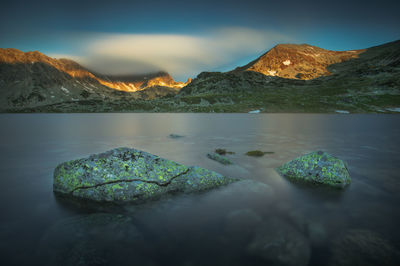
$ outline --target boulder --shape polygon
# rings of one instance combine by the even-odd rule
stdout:
[[[351,183],[351,179],[345,162],[323,151],[316,151],[297,158],[289,162],[284,164],[276,169],[279,174],[293,181],[306,182],[304,183],[322,184],[342,188]]]
[[[139,254],[134,252],[143,242],[143,237],[139,230],[134,224],[132,218],[119,214],[96,213],[96,214],[81,215],[60,220],[47,230],[39,243],[36,257],[38,265],[79,265],[83,266],[90,265],[131,265],[132,260],[141,260]],[[146,265],[146,263],[137,263],[140,265]]]
[[[365,229],[351,229],[339,235],[333,240],[331,248],[331,259],[328,265],[343,266],[351,266],[356,265],[371,266],[373,265],[390,266],[400,265],[400,252],[379,234]]]
[[[238,181],[238,179],[226,177],[212,171],[195,166],[189,167],[139,150],[128,148],[118,148],[100,154],[92,155],[86,158],[65,162],[56,167],[54,174],[54,180],[53,189],[56,195],[69,196],[76,199],[81,199],[99,202],[141,202],[149,200],[157,199],[163,196],[178,193],[189,193],[205,191],[211,189]]]
[[[283,220],[276,218],[272,218],[258,228],[255,229],[255,235],[254,237],[247,247],[247,251],[249,255],[257,257],[265,262],[265,265],[276,266],[306,266],[309,262],[311,254],[311,247],[306,237],[290,225]]]

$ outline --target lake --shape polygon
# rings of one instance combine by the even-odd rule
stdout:
[[[1,265],[183,265],[397,265],[400,246],[400,116],[390,115],[269,114],[2,114],[0,118],[0,174],[0,238]],[[178,195],[171,198],[142,205],[129,205],[100,211],[71,205],[57,199],[52,190],[54,168],[62,162],[105,151],[117,147],[133,147],[187,165],[197,165],[228,176],[258,181],[262,189],[231,185],[200,194]],[[295,185],[278,175],[273,169],[294,158],[315,150],[323,150],[347,162],[352,180],[351,185],[343,190]],[[206,154],[217,148],[223,148],[236,153],[228,156],[235,164],[226,166],[207,158]],[[249,157],[244,154],[252,149],[273,152],[259,158]],[[168,137],[172,133],[184,136],[176,139]]]

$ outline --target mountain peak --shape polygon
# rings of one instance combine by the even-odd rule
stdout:
[[[278,76],[283,78],[300,79],[306,80],[328,75],[332,74],[328,71],[327,67],[332,64],[338,63],[352,59],[357,58],[359,54],[366,50],[338,51],[333,51],[314,46],[307,44],[278,44],[260,57],[247,65],[234,70],[237,71],[252,71],[261,73],[270,76]]]

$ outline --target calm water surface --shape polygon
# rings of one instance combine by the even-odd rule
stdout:
[[[349,265],[337,258],[345,253],[337,247],[346,243],[355,248],[350,254],[366,253],[364,257],[390,257],[380,265],[394,264],[392,257],[400,247],[400,132],[400,115],[339,115],[273,114],[259,115],[237,114],[35,114],[31,115],[0,115],[0,238],[1,265],[178,265],[296,265],[293,260],[301,261],[300,265]],[[197,165],[230,176],[253,180],[263,183],[268,190],[263,194],[245,187],[230,186],[197,195],[184,195],[140,206],[128,206],[112,211],[113,214],[102,216],[97,211],[73,207],[57,200],[52,191],[52,176],[54,168],[61,162],[86,156],[122,146],[137,148],[186,165]],[[294,185],[276,174],[274,168],[302,154],[321,149],[347,161],[353,183],[343,191]],[[235,165],[224,166],[207,158],[206,154],[217,148],[225,148],[236,153],[229,156]],[[276,244],[276,254],[284,253],[285,259],[277,259],[256,247],[257,235],[270,239],[265,242]],[[275,152],[260,158],[246,157],[245,152],[256,149]],[[295,249],[302,250],[299,255],[285,249],[285,241]],[[186,136],[178,139],[168,138],[171,133]],[[376,250],[375,244],[384,246],[383,250]],[[365,249],[357,250],[358,241]],[[288,239],[278,240],[282,234]],[[96,222],[90,222],[91,217],[95,217]],[[123,221],[116,222],[111,216]],[[339,242],[348,235],[347,241]]]

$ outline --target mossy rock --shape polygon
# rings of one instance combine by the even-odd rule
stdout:
[[[212,171],[195,166],[189,167],[139,150],[127,148],[118,148],[107,152],[84,158],[63,163],[55,168],[53,190],[57,195],[68,196],[78,199],[100,202],[140,202],[157,199],[165,195],[180,193],[186,193],[199,192],[207,190],[232,183],[238,180],[233,178],[226,177]]]
[[[342,188],[351,183],[351,179],[345,162],[323,151],[316,151],[297,158],[289,162],[284,164],[276,169],[279,174],[293,181],[307,183],[328,185],[335,187]]]
[[[215,154],[216,153],[220,155],[232,154],[236,154],[234,153],[236,152],[228,151],[225,149],[224,149],[219,148],[215,150]]]
[[[210,153],[206,155],[208,156],[207,157],[220,163],[226,165],[232,164],[232,162],[227,158],[223,156],[218,154],[219,153]]]
[[[264,156],[266,154],[272,154],[275,152],[265,152],[258,150],[252,150],[254,151],[250,151],[246,153],[247,156],[260,157]]]

